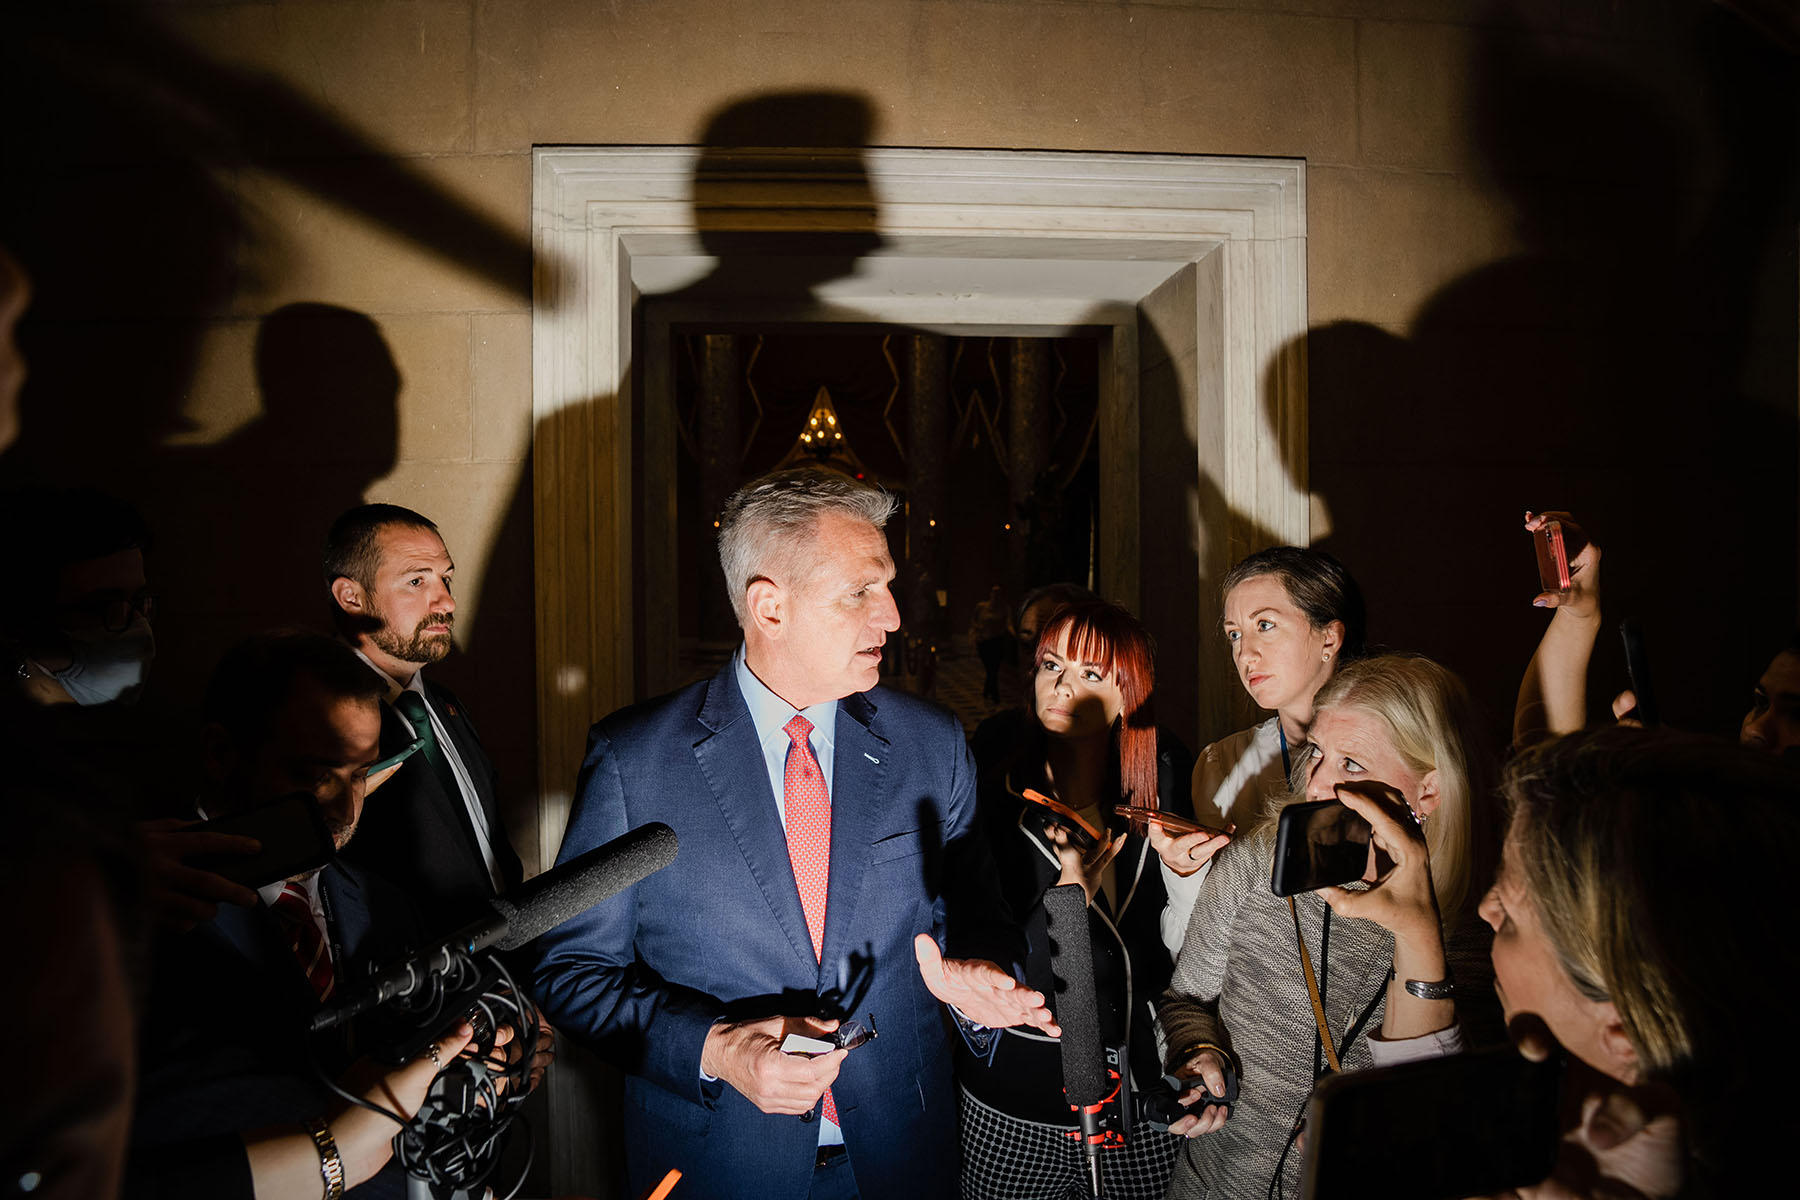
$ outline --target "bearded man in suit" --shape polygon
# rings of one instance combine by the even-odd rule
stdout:
[[[435,524],[411,509],[389,504],[366,504],[345,512],[332,525],[324,555],[324,573],[339,634],[386,683],[381,730],[382,762],[410,751],[389,777],[377,772],[370,785],[380,791],[346,857],[401,886],[438,932],[449,932],[487,913],[487,900],[519,884],[522,864],[509,843],[498,805],[497,777],[461,701],[448,689],[425,677],[424,668],[440,661],[451,651],[456,605],[452,590],[455,565]]]

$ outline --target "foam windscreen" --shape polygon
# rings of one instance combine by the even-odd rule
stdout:
[[[1052,1006],[1060,1030],[1065,1086],[1068,1102],[1076,1107],[1097,1104],[1109,1095],[1111,1088],[1102,1041],[1085,891],[1076,883],[1049,888],[1043,898],[1055,988]]]

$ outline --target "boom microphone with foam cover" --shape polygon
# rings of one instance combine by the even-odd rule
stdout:
[[[507,920],[506,930],[491,943],[501,950],[513,950],[671,864],[677,855],[679,841],[671,828],[663,823],[651,823],[632,830],[533,879],[510,894],[490,901],[495,911]]]
[[[1093,1196],[1101,1195],[1100,1155],[1103,1141],[1099,1113],[1113,1089],[1107,1067],[1101,1030],[1085,891],[1078,883],[1047,888],[1043,898],[1047,932],[1051,942],[1051,967],[1057,986],[1053,1004],[1057,1023],[1061,1028],[1061,1049],[1067,1102],[1077,1111]]]
[[[348,1001],[316,1013],[310,1025],[314,1032],[334,1027],[388,1001],[409,997],[435,975],[450,970],[459,957],[494,947],[512,951],[672,863],[678,851],[677,837],[667,824],[651,823],[632,830],[525,883],[508,895],[489,900],[493,913],[472,923],[442,942],[374,975],[361,993]]]

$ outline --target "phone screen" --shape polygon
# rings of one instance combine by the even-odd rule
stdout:
[[[335,846],[316,799],[310,793],[295,793],[259,807],[222,816],[191,827],[193,832],[217,832],[255,837],[263,848],[256,854],[210,856],[191,860],[191,866],[216,873],[249,888],[258,888],[323,867],[335,854]]]
[[[1376,1180],[1385,1195],[1460,1197],[1486,1195],[1541,1182],[1554,1166],[1560,1135],[1561,1061],[1531,1063],[1508,1046],[1397,1066],[1331,1075],[1320,1083],[1309,1102],[1303,1186],[1304,1197],[1365,1193]]]
[[[1277,896],[1293,895],[1362,878],[1369,864],[1371,828],[1368,822],[1337,799],[1290,804],[1281,811],[1270,887]]]

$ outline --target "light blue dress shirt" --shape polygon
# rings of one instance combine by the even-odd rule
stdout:
[[[774,693],[756,677],[747,665],[744,649],[741,645],[734,659],[738,684],[748,707],[763,753],[778,816],[785,831],[785,777],[787,754],[792,744],[784,728],[796,713],[803,716],[814,726],[809,742],[823,775],[828,797],[833,795],[835,722],[840,701],[835,699],[798,710]]]
[[[787,756],[793,743],[784,728],[797,712],[814,725],[808,741],[821,769],[828,798],[834,795],[833,780],[835,725],[839,701],[835,699],[798,710],[774,693],[756,677],[747,665],[744,646],[740,646],[734,658],[737,681],[751,716],[763,754],[778,817],[785,828],[785,777]],[[820,1116],[820,1146],[842,1145],[844,1139],[840,1126]]]

